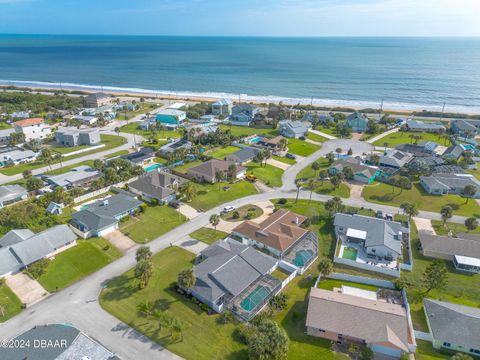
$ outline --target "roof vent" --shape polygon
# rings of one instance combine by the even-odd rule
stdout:
[[[297,217],[295,217],[295,223],[298,227],[299,223],[299,218]]]

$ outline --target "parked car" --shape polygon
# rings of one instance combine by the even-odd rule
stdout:
[[[294,160],[296,159],[296,156],[290,153],[287,153],[285,156],[286,158]]]
[[[301,136],[300,138],[299,136],[299,139],[305,141],[306,139],[306,137],[305,136]]]
[[[180,203],[177,201],[171,201],[168,205],[173,208],[176,209],[178,209],[180,207]]]
[[[379,211],[376,212],[376,217],[380,219],[383,219],[384,217],[384,216],[383,212],[379,210]]]
[[[224,213],[228,213],[233,211],[237,208],[234,206],[232,206],[228,205],[230,206],[225,206],[223,210]]]
[[[387,220],[392,221],[394,220],[394,216],[391,214],[385,214],[386,221]]]

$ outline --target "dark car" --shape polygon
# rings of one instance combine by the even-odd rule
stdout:
[[[168,205],[173,208],[176,209],[178,209],[180,206],[180,202],[176,201],[170,201]]]
[[[285,156],[286,158],[295,160],[296,159],[295,155],[291,154],[292,153],[287,153]]]

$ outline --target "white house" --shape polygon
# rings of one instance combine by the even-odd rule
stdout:
[[[30,118],[28,119],[20,120],[14,123],[14,128],[16,133],[23,133],[25,136],[25,141],[29,142],[28,141],[36,139],[43,139],[47,137],[51,134],[51,130],[50,126],[46,125],[43,120],[44,119],[38,118]]]

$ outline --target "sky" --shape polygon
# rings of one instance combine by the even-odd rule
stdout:
[[[480,0],[0,0],[0,33],[39,34],[105,34],[128,35],[205,35],[220,36],[224,35],[241,36],[480,36]]]

